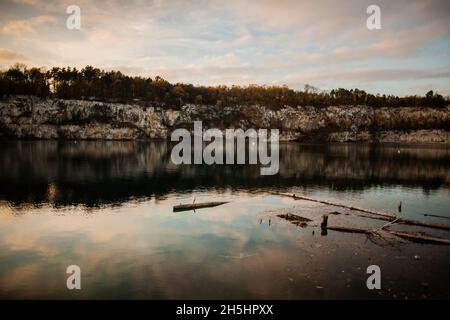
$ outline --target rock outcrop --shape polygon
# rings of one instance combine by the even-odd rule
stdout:
[[[285,140],[341,142],[355,141],[378,142],[404,142],[419,143],[436,142],[445,143],[449,142],[450,118],[450,108],[373,108],[366,106],[330,106],[323,109],[309,106],[295,107],[287,106],[278,110],[272,110],[260,105],[223,107],[199,105],[184,105],[178,110],[153,106],[144,106],[137,104],[125,104],[90,101],[49,99],[41,100],[35,97],[16,96],[0,102],[0,135],[22,139],[54,139],[85,140],[94,139],[117,140],[154,139],[170,139],[170,135],[173,130],[180,127],[192,129],[194,120],[202,120],[204,128],[241,128],[245,130],[251,128],[275,128],[280,130],[280,139]]]

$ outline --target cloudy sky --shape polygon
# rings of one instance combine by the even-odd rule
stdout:
[[[337,87],[357,87],[373,93],[422,94],[431,89],[446,95],[450,94],[450,0],[349,0],[345,1],[299,0],[200,0],[196,1],[180,0],[110,0],[102,1],[80,0],[0,0],[0,68],[6,68],[19,61],[29,66],[84,66],[88,64],[107,69],[118,69],[127,74],[153,77],[159,75],[172,82],[184,82],[209,85],[224,84],[284,84],[300,90],[306,82],[325,90]],[[371,3],[381,7],[381,30],[368,30],[366,26],[367,14],[366,9]],[[81,30],[66,29],[67,7],[74,4],[81,8]]]

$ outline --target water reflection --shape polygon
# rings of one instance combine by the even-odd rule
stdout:
[[[324,237],[311,232],[311,227],[301,228],[263,212],[268,208],[279,208],[292,205],[293,200],[267,197],[247,197],[243,194],[235,195],[225,194],[234,201],[221,207],[212,208],[196,213],[173,214],[170,207],[178,200],[168,200],[158,203],[142,202],[135,206],[131,202],[117,208],[108,207],[97,210],[98,214],[88,217],[83,214],[85,209],[79,207],[59,209],[44,207],[28,209],[26,215],[16,217],[0,214],[0,298],[132,298],[175,299],[258,298],[269,299],[318,298],[392,298],[392,294],[419,298],[423,296],[446,297],[447,285],[442,279],[450,265],[448,247],[404,245],[396,247],[379,247],[365,240],[365,236],[331,233]],[[384,273],[382,296],[365,288],[366,275],[365,268],[374,261],[380,265]],[[66,267],[72,264],[80,265],[82,272],[82,291],[70,291],[65,288]],[[301,214],[312,218],[323,209],[312,204],[301,207]],[[412,257],[418,253],[424,258],[416,263]],[[422,288],[421,282],[428,283],[429,288]],[[404,267],[399,268],[400,264],[409,266],[406,274]]]
[[[340,192],[363,190],[376,186],[398,186],[420,188],[425,192],[450,186],[450,149],[446,147],[429,146],[415,147],[392,145],[384,146],[361,144],[309,145],[283,142],[280,146],[280,170],[277,176],[260,176],[259,167],[252,165],[223,165],[219,166],[193,165],[174,166],[170,160],[170,145],[164,142],[124,142],[72,141],[63,142],[51,141],[20,141],[0,143],[0,198],[16,205],[45,204],[50,203],[56,207],[80,204],[93,207],[108,204],[120,204],[130,199],[154,197],[163,200],[168,193],[185,193],[194,190],[214,190],[222,192],[228,189],[252,191],[260,190],[286,190],[292,187],[303,188],[324,188]]]
[[[311,193],[315,196],[381,210],[395,209],[399,198],[403,201],[402,213],[416,219],[434,219],[418,215],[428,209],[434,214],[449,215],[449,150],[444,147],[425,147],[350,145],[304,145],[292,143],[280,144],[280,173],[276,176],[261,176],[257,166],[174,166],[170,161],[170,146],[163,142],[90,142],[22,141],[0,143],[0,298],[163,298],[196,299],[227,298],[240,299],[347,298],[420,298],[427,297],[450,298],[448,284],[444,280],[450,266],[449,247],[401,243],[395,246],[383,247],[366,240],[364,235],[330,233],[321,237],[319,224],[322,214],[333,210],[324,205],[265,194],[256,191],[283,190]],[[366,290],[366,267],[374,262],[383,269],[383,289],[380,293]],[[198,201],[230,201],[222,206],[190,212],[174,213],[171,207],[180,203],[192,202],[194,197]],[[295,207],[296,213],[314,221],[300,229],[269,211]],[[72,264],[80,265],[82,272],[82,291],[67,291],[65,269]],[[330,218],[336,223],[356,224],[354,217],[343,214]],[[385,222],[372,221],[378,228]],[[419,262],[413,258],[417,253],[422,257]]]

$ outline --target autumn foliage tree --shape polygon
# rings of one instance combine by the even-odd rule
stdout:
[[[40,68],[26,68],[26,66],[17,64],[4,71],[0,71],[0,97],[4,98],[11,95],[34,95],[42,98],[53,97],[64,99],[74,99],[97,100],[116,102],[138,102],[155,104],[172,108],[178,108],[185,104],[189,103],[209,105],[218,107],[261,104],[273,109],[277,109],[287,106],[309,106],[323,107],[333,105],[368,105],[374,107],[446,107],[450,99],[430,90],[425,96],[411,96],[401,97],[390,95],[371,94],[357,88],[353,89],[337,88],[325,93],[312,85],[305,85],[304,90],[294,90],[286,86],[263,86],[259,85],[237,86],[195,86],[191,84],[177,83],[173,84],[159,76],[155,78],[125,75],[119,71],[107,71],[91,66],[87,66],[81,69],[66,67],[54,67],[48,70]]]

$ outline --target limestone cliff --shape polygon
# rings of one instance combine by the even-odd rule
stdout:
[[[373,108],[366,106],[331,106],[324,108],[319,108],[308,106],[292,108],[288,106],[276,111],[260,105],[223,107],[196,105],[184,105],[178,110],[153,106],[74,100],[65,100],[53,99],[43,100],[33,97],[20,96],[0,101],[0,136],[24,139],[66,139],[75,140],[94,139],[117,140],[152,139],[168,139],[173,130],[180,127],[192,129],[194,120],[203,120],[203,128],[214,127],[222,129],[229,128],[278,128],[281,140],[345,142],[351,141],[380,142],[441,142],[450,142],[450,107],[441,109],[431,108]]]

